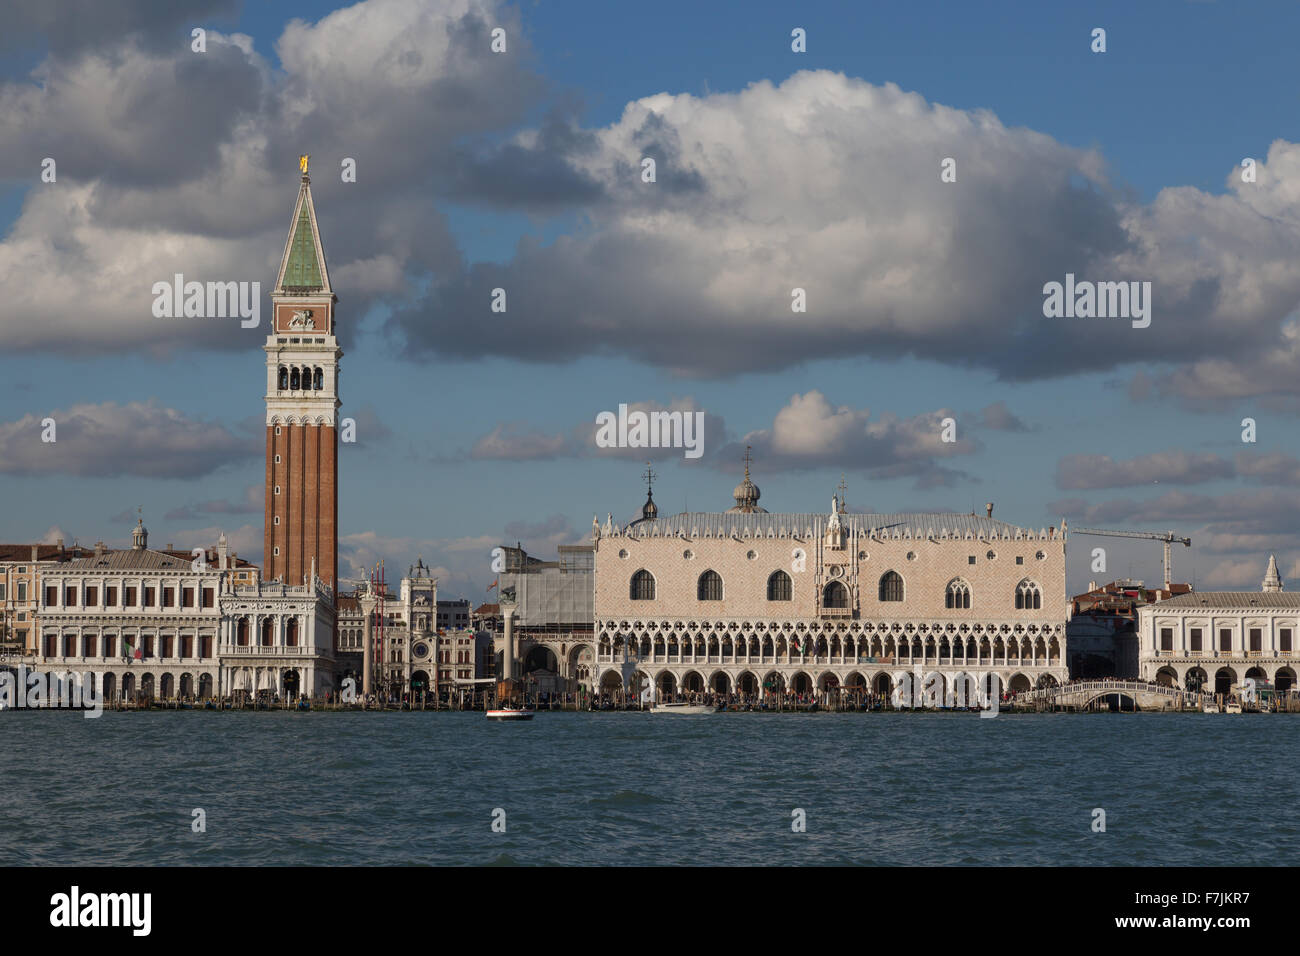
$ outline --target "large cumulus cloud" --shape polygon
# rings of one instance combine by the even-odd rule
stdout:
[[[508,264],[478,264],[435,282],[427,297],[399,313],[391,325],[414,350],[556,361],[582,353],[621,353],[686,374],[721,375],[782,368],[815,358],[917,354],[952,364],[989,368],[1005,379],[1032,379],[1141,361],[1254,363],[1284,344],[1283,320],[1300,300],[1300,207],[1289,171],[1300,162],[1300,147],[1277,141],[1252,185],[1233,178],[1226,196],[1172,187],[1144,206],[1111,182],[1101,157],[1024,128],[1008,128],[988,111],[966,112],[926,102],[920,95],[827,72],[802,72],[777,85],[759,81],[741,92],[703,96],[659,94],[629,104],[620,120],[594,133],[599,147],[575,153],[570,162],[604,187],[585,228],[547,245],[524,242]],[[1069,273],[1095,281],[1151,281],[1155,316],[1148,330],[1117,319],[1044,319],[1042,285]],[[509,313],[488,313],[491,289],[507,289]],[[948,156],[957,161],[957,182],[940,182],[940,162]],[[655,158],[658,182],[642,183],[640,160]],[[808,312],[791,312],[791,289],[806,289]]]

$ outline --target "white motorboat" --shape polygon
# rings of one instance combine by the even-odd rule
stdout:
[[[694,715],[714,714],[716,708],[709,705],[680,702],[669,702],[653,704],[650,713],[661,714]]]
[[[1231,700],[1225,704],[1223,711],[1224,714],[1242,714],[1242,707],[1239,701]]]
[[[1218,704],[1212,700],[1208,700],[1203,705],[1203,713],[1210,714],[1219,714],[1220,712]]]
[[[504,704],[498,708],[486,711],[486,717],[490,720],[513,721],[531,720],[535,713],[532,709],[508,704]]]

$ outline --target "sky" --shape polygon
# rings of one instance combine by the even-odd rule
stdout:
[[[11,0],[0,48],[0,479],[4,540],[126,544],[140,508],[154,545],[210,545],[223,530],[242,557],[261,561],[266,315],[298,188],[298,154],[309,153],[320,232],[338,300],[342,414],[357,421],[357,442],[340,446],[340,574],[357,577],[381,558],[400,571],[420,555],[440,578],[440,597],[486,597],[494,546],[517,542],[543,558],[586,537],[593,515],[637,516],[650,458],[660,512],[725,510],[752,445],[752,474],[769,511],[826,511],[843,474],[850,511],[984,511],[1018,525],[1178,532],[1194,542],[1174,552],[1174,577],[1203,589],[1258,588],[1270,552],[1286,577],[1300,577],[1300,493],[1296,417],[1300,404],[1300,93],[1292,69],[1300,9],[1293,3],[797,3],[515,4],[483,0],[241,3],[224,0]],[[261,282],[263,324],[153,316],[151,286],[179,272],[195,280]],[[596,418],[623,406],[703,415],[702,453],[598,445]],[[1067,588],[1124,576],[1161,580],[1159,543],[1070,536]],[[1045,285],[1067,277],[1150,288],[1150,320],[1045,315]],[[56,442],[41,441],[44,418],[57,422]]]

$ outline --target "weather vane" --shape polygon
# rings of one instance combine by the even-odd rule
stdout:
[[[307,154],[301,154],[299,160],[300,166],[300,170],[304,176],[308,173],[309,155]]]
[[[652,493],[652,483],[656,476],[654,472],[651,469],[651,462],[647,461],[647,470],[643,476],[647,483],[647,489],[648,495]]]

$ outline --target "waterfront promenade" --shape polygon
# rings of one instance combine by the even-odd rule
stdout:
[[[1209,702],[1222,703],[1222,695],[1196,692],[1143,681],[1104,680],[1075,682],[1005,696],[998,702],[998,711],[1017,713],[1134,711],[1200,711]],[[345,701],[334,696],[292,701],[284,698],[259,700],[119,699],[105,703],[105,709],[116,711],[176,711],[180,710],[233,711],[482,711],[497,705],[491,693],[472,696],[427,697],[354,700]],[[870,694],[821,694],[799,695],[788,693],[749,697],[742,695],[681,695],[679,701],[718,707],[719,712],[813,712],[980,711],[980,706],[933,706]],[[649,709],[646,705],[632,700],[584,694],[568,694],[526,698],[529,706],[541,710],[609,712],[634,712]],[[1292,693],[1264,701],[1243,701],[1244,712],[1300,712],[1300,694]]]

